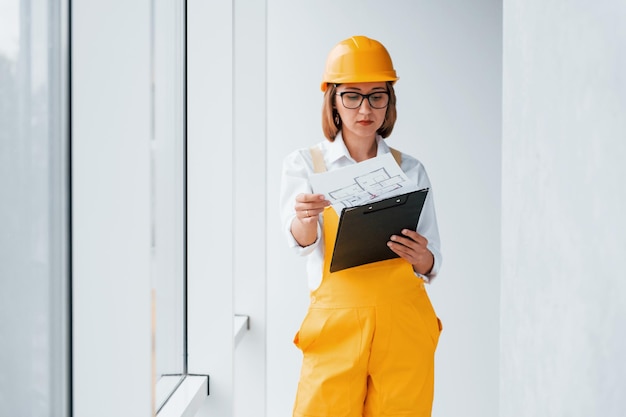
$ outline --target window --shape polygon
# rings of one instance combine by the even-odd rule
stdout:
[[[153,19],[151,27],[153,96],[152,95],[151,188],[152,223],[151,229],[153,312],[154,373],[156,388],[155,405],[157,411],[180,381],[182,375],[186,373],[185,322],[185,180],[185,77],[184,0],[152,0]]]
[[[43,0],[38,2],[7,0],[0,7],[0,196],[0,332],[0,415],[65,416],[70,414],[70,403],[69,250],[69,164],[67,52],[68,48],[68,20],[67,3],[60,0]]]

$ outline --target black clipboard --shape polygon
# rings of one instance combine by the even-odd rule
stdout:
[[[399,257],[387,247],[387,243],[392,235],[400,235],[402,229],[416,229],[427,194],[429,190],[426,188],[382,200],[374,203],[342,209],[330,267],[330,272],[336,272],[347,268]]]

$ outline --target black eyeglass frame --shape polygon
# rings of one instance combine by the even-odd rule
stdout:
[[[390,93],[387,91],[375,91],[368,94],[363,94],[353,91],[344,91],[336,94],[341,97],[341,101],[343,106],[348,109],[356,109],[360,108],[364,100],[367,99],[370,106],[374,109],[383,109],[388,107],[390,99]],[[361,99],[359,103],[356,107],[349,107],[345,105],[344,98],[344,94],[353,94],[361,96]],[[382,107],[378,107],[372,104],[370,97],[378,94],[383,94],[387,95],[387,103]]]

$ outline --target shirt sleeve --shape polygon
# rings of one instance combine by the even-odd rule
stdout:
[[[411,178],[416,178],[418,189],[429,188],[429,190],[420,217],[416,231],[428,240],[428,249],[432,252],[434,259],[434,263],[430,272],[426,275],[420,274],[416,274],[428,282],[432,281],[437,275],[440,269],[442,262],[441,246],[434,201],[434,195],[430,180],[424,166],[417,160],[403,153],[403,160],[402,167],[404,172]]]
[[[428,241],[427,247],[433,253],[434,261],[433,266],[430,272],[426,276],[429,282],[433,280],[437,275],[440,269],[442,262],[442,257],[440,245],[440,239],[434,204],[434,198],[432,188],[428,193],[418,225],[417,232],[424,236]]]
[[[280,198],[279,204],[282,228],[287,240],[288,245],[296,251],[299,255],[305,256],[313,252],[319,243],[319,236],[321,236],[321,229],[319,220],[317,226],[317,235],[318,237],[314,243],[305,247],[300,246],[291,233],[291,224],[296,216],[295,209],[295,200],[297,195],[301,193],[312,193],[312,189],[309,180],[309,176],[312,172],[312,161],[309,153],[307,149],[295,151],[284,158],[282,168]]]

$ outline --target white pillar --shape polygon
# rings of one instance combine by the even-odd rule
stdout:
[[[188,104],[187,180],[188,191],[188,365],[190,374],[209,374],[210,394],[197,416],[231,417],[233,412],[233,223],[233,75],[232,0],[215,1],[189,0],[187,4]]]
[[[504,5],[504,47],[502,261],[501,324],[501,417],[548,416],[555,417],[622,416],[626,407],[626,361],[623,356],[626,349],[626,225],[626,164],[626,61],[623,54],[626,49],[626,4],[621,0],[609,0],[595,3],[567,0],[507,0]]]

